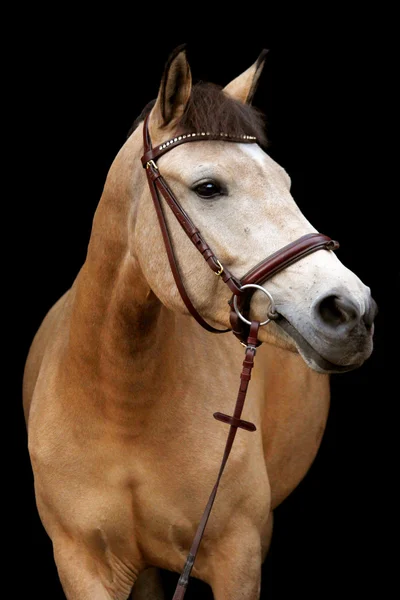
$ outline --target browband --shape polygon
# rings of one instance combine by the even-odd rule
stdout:
[[[225,133],[217,133],[202,132],[198,133],[193,133],[181,134],[154,148],[148,148],[145,152],[141,160],[144,167],[150,160],[156,160],[171,149],[184,143],[191,142],[211,140],[216,141],[224,141],[240,143],[258,143],[257,138],[254,136],[247,135],[235,136]]]

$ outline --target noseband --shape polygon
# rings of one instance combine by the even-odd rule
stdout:
[[[214,140],[238,143],[258,143],[254,135],[232,136],[225,133],[213,134],[206,132],[182,134],[154,148],[152,146],[148,126],[149,116],[146,116],[143,129],[144,153],[141,160],[146,170],[148,182],[164,241],[173,277],[185,305],[190,313],[202,327],[213,333],[224,333],[232,330],[234,334],[246,348],[240,380],[240,385],[233,416],[217,412],[213,414],[216,419],[230,425],[230,429],[217,479],[200,522],[174,595],[172,600],[183,600],[189,579],[200,544],[216,495],[221,478],[238,428],[255,431],[255,425],[241,419],[241,416],[252,371],[256,349],[261,343],[258,339],[259,327],[279,318],[272,296],[261,284],[265,282],[284,269],[304,257],[320,249],[336,250],[340,245],[324,234],[314,233],[305,235],[285,246],[257,264],[240,279],[234,276],[218,259],[188,215],[182,208],[160,172],[156,162],[158,158],[183,143]],[[165,200],[190,240],[201,254],[210,268],[228,286],[232,293],[230,304],[230,324],[232,329],[217,329],[210,325],[198,312],[191,301],[182,281],[170,237],[162,204],[161,197]],[[260,290],[269,298],[270,302],[267,318],[261,322],[249,319],[251,297],[256,290]]]

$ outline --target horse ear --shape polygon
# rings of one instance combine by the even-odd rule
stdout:
[[[191,93],[192,83],[191,72],[186,57],[185,45],[181,45],[174,50],[167,61],[155,105],[152,111],[150,121],[150,128],[164,128],[167,126],[173,126],[180,118],[184,112]]]
[[[259,78],[262,72],[267,54],[268,54],[269,50],[264,49],[259,56],[256,62],[249,68],[233,80],[223,89],[224,93],[241,102],[247,104],[251,104],[258,84]]]

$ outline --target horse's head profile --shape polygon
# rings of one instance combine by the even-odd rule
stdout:
[[[316,231],[297,206],[290,192],[290,176],[265,151],[265,137],[262,117],[251,103],[264,62],[266,52],[262,53],[257,62],[222,89],[211,84],[192,84],[191,74],[184,49],[177,49],[167,64],[156,101],[152,105],[148,121],[149,132],[154,149],[180,136],[198,134],[195,142],[177,146],[158,159],[158,166],[173,193],[222,263],[239,279],[260,261],[299,237]],[[268,327],[260,330],[259,339],[299,352],[310,367],[323,372],[345,371],[360,366],[372,352],[373,323],[376,307],[369,290],[354,273],[344,266],[333,252],[323,250],[306,257],[278,273],[268,281],[267,287],[273,298],[280,317]],[[154,208],[150,200],[148,188],[145,184],[134,212],[132,250],[150,287],[163,304],[174,311],[186,311],[171,274]],[[195,251],[170,210],[166,207],[165,214],[181,277],[194,305],[203,318],[219,327],[229,328],[229,291],[205,266],[200,254]],[[252,318],[263,321],[268,310],[268,299],[264,294],[255,293],[251,305]],[[137,126],[127,142],[128,146],[142,144],[142,126]],[[227,136],[255,138],[254,143],[226,143]]]

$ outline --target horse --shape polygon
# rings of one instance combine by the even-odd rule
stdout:
[[[24,370],[23,401],[38,513],[52,544],[59,577],[68,600],[162,600],[164,595],[158,569],[181,572],[218,472],[227,437],[227,426],[212,417],[216,410],[231,413],[244,349],[232,335],[212,335],[212,330],[232,330],[232,312],[242,319],[244,308],[232,308],[232,286],[240,290],[244,275],[300,238],[318,235],[291,197],[289,175],[268,155],[262,115],[251,105],[267,53],[222,89],[214,84],[193,83],[184,47],[176,48],[167,62],[156,99],[146,106],[110,167],[94,217],[86,258],[70,289],[52,306],[32,341]],[[193,576],[209,584],[216,600],[256,600],[260,597],[261,567],[271,543],[274,511],[304,478],[318,452],[329,412],[330,374],[358,368],[371,356],[376,308],[369,288],[338,259],[328,244],[287,263],[268,278],[268,292],[251,294],[247,309],[251,324],[257,323],[256,343],[244,342],[246,355],[258,349],[243,415],[236,423],[237,435],[219,485],[218,493],[192,568]],[[160,174],[207,242],[206,257],[196,250],[163,196],[160,202],[166,231],[161,230],[150,181]],[[157,158],[140,161],[145,152],[144,124]],[[170,236],[176,271],[165,248],[164,231]],[[190,300],[184,300],[180,280]],[[221,272],[234,274],[222,281]],[[247,432],[243,423],[255,425]]]

